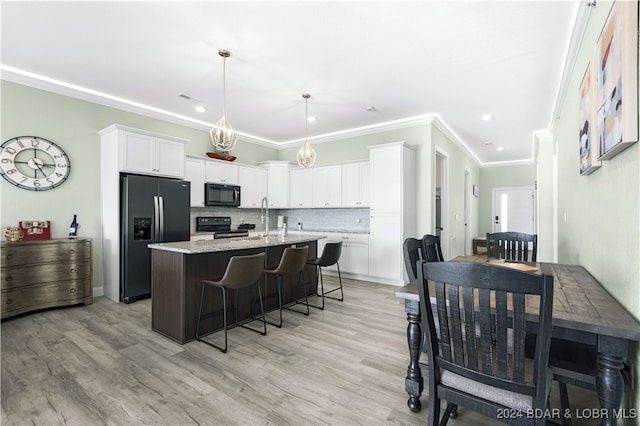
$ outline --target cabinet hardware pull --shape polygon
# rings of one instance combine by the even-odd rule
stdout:
[[[75,254],[75,249],[70,249],[69,252],[69,254]]]
[[[69,292],[73,294],[74,293],[77,291],[76,288],[70,288]]]
[[[6,282],[7,281],[9,282],[13,280],[13,277],[11,276],[7,276],[6,278]]]
[[[6,259],[9,260],[13,258],[13,255],[11,254],[7,254]]]
[[[8,305],[12,304],[13,300],[9,298],[9,299],[6,300],[6,304]]]
[[[77,271],[76,268],[71,268],[70,271],[71,273],[75,273]]]

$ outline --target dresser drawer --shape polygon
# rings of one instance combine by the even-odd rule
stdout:
[[[18,266],[10,268],[1,268],[0,273],[0,281],[2,290],[15,288],[27,285],[72,280],[78,279],[91,278],[92,268],[91,261],[87,261],[75,262],[53,263],[38,265],[32,265]]]
[[[35,285],[16,288],[9,290],[2,290],[1,295],[1,319],[38,309],[83,303],[83,304],[92,304],[92,291],[91,278],[81,280],[77,280]]]
[[[82,241],[66,240],[62,240],[62,242],[42,242],[3,244],[2,251],[0,258],[0,266],[3,268],[22,265],[46,263],[49,262],[63,262],[87,260],[91,258],[91,241],[87,240]]]

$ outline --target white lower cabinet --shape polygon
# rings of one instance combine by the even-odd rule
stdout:
[[[370,219],[370,229],[371,235],[376,237],[371,239],[370,255],[369,262],[369,274],[374,277],[380,278],[391,283],[402,283],[404,271],[404,260],[402,250],[402,245],[404,240],[403,233],[403,223],[401,214],[382,214],[378,215],[372,215]]]
[[[293,231],[293,233],[310,234],[317,234],[326,236],[328,238],[318,240],[317,252],[319,257],[321,256],[325,245],[328,242],[342,241],[342,250],[339,264],[341,273],[363,276],[367,276],[369,269],[369,234],[341,233],[329,233],[297,231]],[[333,272],[337,275],[337,266],[333,265],[324,269],[324,270]]]

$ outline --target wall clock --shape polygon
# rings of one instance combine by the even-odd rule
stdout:
[[[0,147],[0,173],[10,183],[24,189],[39,191],[52,189],[63,184],[70,174],[71,165],[68,156],[61,147],[46,139],[35,136],[20,136],[5,141]]]

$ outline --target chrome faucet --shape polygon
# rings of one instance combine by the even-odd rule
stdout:
[[[269,228],[268,227],[269,217],[268,200],[266,196],[264,196],[261,203],[261,223],[265,225],[265,231],[264,238],[268,237]],[[266,222],[265,219],[265,215],[266,217]]]

